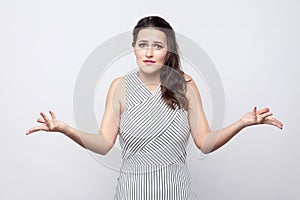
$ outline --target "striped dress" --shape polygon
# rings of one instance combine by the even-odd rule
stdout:
[[[190,133],[187,110],[179,109],[170,109],[161,98],[161,91],[159,85],[153,94],[149,91],[137,75],[137,71],[124,75],[126,88],[126,107],[121,116],[119,135],[119,140],[121,147],[123,160],[114,197],[115,200],[196,200],[197,196],[192,185],[186,162],[186,147]]]

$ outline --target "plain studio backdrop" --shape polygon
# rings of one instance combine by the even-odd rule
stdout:
[[[261,125],[247,128],[220,149],[204,158],[191,142],[188,152],[188,164],[194,185],[200,198],[206,200],[265,199],[280,200],[284,199],[293,200],[300,199],[299,162],[300,153],[298,119],[300,97],[298,80],[300,63],[299,59],[300,45],[300,2],[295,0],[279,0],[179,1],[73,1],[69,0],[59,1],[16,0],[0,2],[0,19],[1,23],[0,40],[1,65],[0,82],[1,94],[0,187],[0,200],[30,199],[37,200],[65,199],[80,200],[112,199],[117,182],[118,172],[96,159],[88,152],[61,134],[40,132],[25,137],[25,131],[35,125],[40,111],[53,110],[59,119],[75,127],[73,108],[73,95],[76,79],[83,64],[90,54],[100,45],[114,36],[127,31],[131,31],[140,18],[150,15],[159,15],[168,20],[176,31],[188,37],[201,46],[214,63],[222,80],[225,94],[225,113],[224,126],[232,123],[255,106],[261,107],[269,106],[277,118],[283,121],[285,127],[282,131],[272,126]],[[111,65],[115,68],[109,80],[101,79],[95,93],[95,114],[100,123],[105,102],[105,91],[113,78],[134,67],[134,55],[130,54]],[[200,91],[203,95],[203,103],[209,119],[212,115],[209,91],[205,88],[200,76],[191,73],[199,84]],[[189,67],[185,65],[187,72]]]

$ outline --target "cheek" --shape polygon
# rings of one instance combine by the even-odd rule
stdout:
[[[134,51],[136,59],[141,59],[143,55],[142,51],[140,50],[136,50]]]
[[[167,54],[167,52],[165,51],[161,51],[159,52],[158,52],[156,56],[158,60],[161,60],[159,61],[164,62],[166,58]]]

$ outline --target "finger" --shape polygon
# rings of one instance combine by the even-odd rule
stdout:
[[[283,126],[282,122],[281,122],[278,120],[274,118],[273,117],[274,124],[281,129],[283,128]]]
[[[269,112],[259,115],[264,119],[273,115],[273,113]]]
[[[54,113],[50,110],[49,112],[52,118],[52,119],[56,119],[56,117]]]
[[[270,109],[268,108],[264,108],[259,110],[258,109],[257,114],[262,114],[270,111]]]
[[[39,118],[38,117],[37,122],[41,123],[45,123],[45,120],[43,118]]]
[[[27,131],[26,130],[26,135],[28,135],[35,132],[43,130],[43,126],[41,125],[39,126],[37,126],[32,128]]]
[[[45,122],[49,122],[50,121],[46,115],[44,114],[46,113],[41,112],[40,114],[43,118],[45,121]]]
[[[255,106],[253,110],[254,113],[258,112],[257,111],[257,107]]]
[[[281,122],[278,120],[272,117],[267,117],[264,121],[263,123],[273,125],[281,129],[283,128],[283,126],[282,122]]]

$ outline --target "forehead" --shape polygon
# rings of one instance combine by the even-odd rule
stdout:
[[[152,28],[144,28],[139,31],[137,37],[137,41],[144,40],[146,40],[150,42],[153,41],[157,41],[165,43],[167,42],[167,39],[165,33],[159,30]]]

